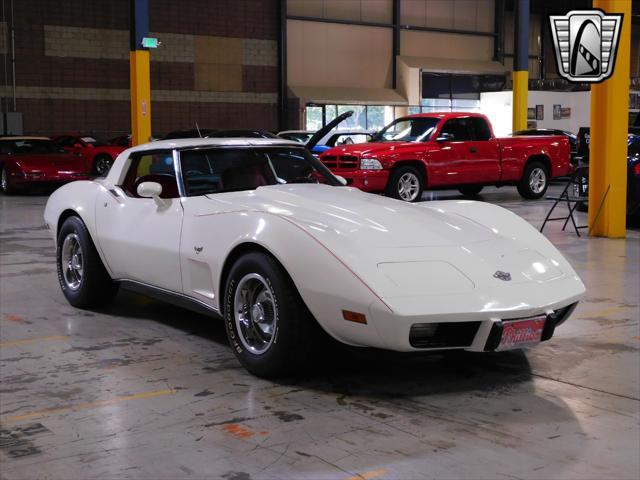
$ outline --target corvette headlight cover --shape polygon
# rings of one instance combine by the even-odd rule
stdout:
[[[382,170],[383,168],[381,164],[377,159],[363,158],[362,158],[360,162],[360,169],[365,170]]]

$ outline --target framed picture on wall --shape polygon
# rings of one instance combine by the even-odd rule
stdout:
[[[544,105],[540,104],[537,104],[535,108],[535,116],[536,120],[544,120]]]
[[[535,120],[536,118],[536,109],[534,108],[528,108],[527,115],[527,119],[530,120]]]
[[[554,104],[553,107],[553,119],[555,120],[559,120],[563,117],[561,117],[561,112],[562,108],[560,104]]]
[[[571,108],[569,107],[564,107],[562,108],[561,109],[561,117],[562,119],[571,118]]]

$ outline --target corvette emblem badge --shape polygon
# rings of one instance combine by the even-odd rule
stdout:
[[[549,20],[555,49],[558,73],[570,82],[579,83],[598,83],[610,77],[613,72],[623,17],[623,14],[608,14],[598,9],[590,10],[574,10],[563,16],[550,15]]]
[[[504,281],[511,281],[512,278],[510,273],[498,270],[494,273],[493,277]]]
[[[198,247],[194,246],[194,250],[196,254],[200,254],[203,250],[203,247]]]

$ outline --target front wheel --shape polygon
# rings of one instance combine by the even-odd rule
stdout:
[[[537,199],[542,197],[545,193],[548,187],[548,181],[549,175],[547,167],[542,162],[536,161],[531,161],[525,168],[523,176],[517,188],[521,196],[526,199]]]
[[[460,193],[466,197],[474,197],[478,195],[482,191],[483,187],[484,186],[478,185],[469,185],[467,186],[463,186],[458,189]]]
[[[103,176],[107,174],[112,165],[113,161],[111,157],[107,155],[99,155],[94,158],[93,167],[94,173],[99,176]]]
[[[415,202],[421,200],[424,187],[424,182],[421,174],[416,168],[408,166],[398,168],[392,171],[387,185],[386,192],[387,196],[408,202]]]
[[[71,216],[65,220],[58,235],[56,256],[58,277],[63,294],[71,305],[80,308],[90,308],[102,306],[111,301],[117,292],[118,284],[112,281],[99,256],[85,224],[79,217]]]
[[[15,192],[14,188],[10,182],[10,176],[8,171],[5,166],[0,166],[0,189],[4,195],[9,195]]]
[[[251,373],[260,377],[275,377],[290,373],[303,364],[317,340],[312,338],[315,321],[304,304],[293,283],[280,264],[268,254],[253,252],[240,257],[232,267],[226,284],[224,302],[224,314],[227,336],[236,356],[242,365]]]

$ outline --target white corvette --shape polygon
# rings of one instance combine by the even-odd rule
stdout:
[[[66,298],[74,307],[89,308],[112,300],[119,285],[223,317],[230,342],[239,360],[249,371],[261,376],[279,375],[301,364],[324,331],[342,343],[401,351],[448,349],[490,351],[529,346],[550,338],[558,325],[566,320],[586,289],[578,276],[554,246],[523,219],[500,207],[475,201],[444,201],[410,204],[348,188],[297,142],[267,139],[187,139],[154,142],[123,151],[105,178],[74,182],[55,191],[48,201],[44,218],[56,242],[59,283]]]

